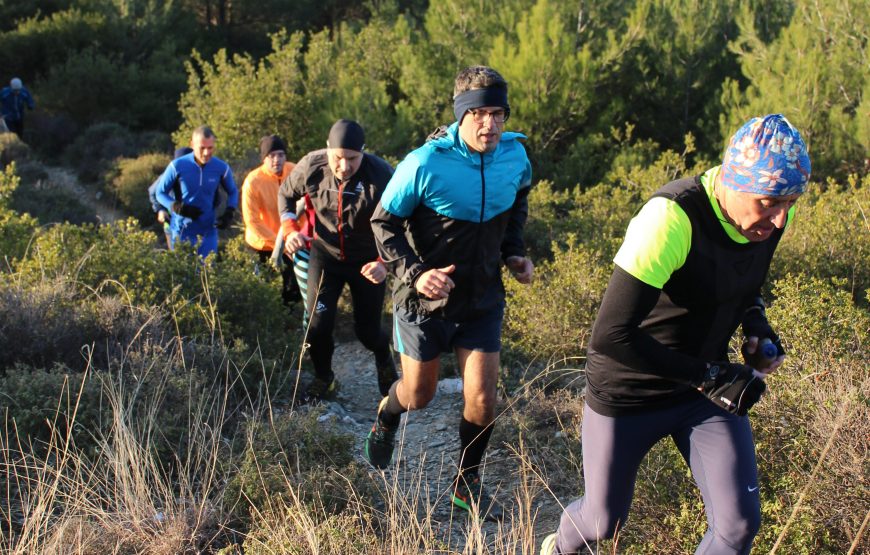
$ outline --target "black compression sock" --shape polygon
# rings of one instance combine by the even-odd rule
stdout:
[[[389,391],[387,404],[380,412],[378,417],[382,423],[390,427],[393,427],[399,425],[401,414],[408,411],[400,403],[397,396],[396,389],[399,382],[395,381],[392,385]]]
[[[460,474],[465,474],[469,472],[477,472],[483,457],[484,452],[488,444],[494,425],[481,426],[467,421],[463,416],[460,421],[459,427],[460,443],[461,441],[460,457],[461,457],[459,466]]]

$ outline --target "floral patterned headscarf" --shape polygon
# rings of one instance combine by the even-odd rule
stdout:
[[[811,173],[811,165],[805,144],[796,128],[781,114],[770,114],[762,118],[756,117],[745,124],[735,133],[726,149],[720,174],[723,185],[738,191],[773,196],[781,196],[804,192]]]

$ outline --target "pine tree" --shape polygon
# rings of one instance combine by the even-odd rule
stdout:
[[[723,101],[726,111],[720,121],[722,137],[727,138],[743,122],[753,116],[774,112],[783,112],[801,132],[807,143],[813,165],[814,176],[821,177],[868,170],[864,165],[867,149],[866,136],[866,102],[862,103],[866,91],[870,65],[868,54],[868,31],[870,23],[870,14],[864,0],[818,0],[811,5],[799,4],[790,21],[769,44],[762,41],[756,28],[754,14],[747,8],[742,9],[739,21],[741,36],[732,46],[739,56],[743,75],[750,83],[744,91],[733,81],[728,83],[723,93]]]

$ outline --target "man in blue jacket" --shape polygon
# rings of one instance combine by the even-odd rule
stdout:
[[[208,126],[200,126],[193,131],[191,143],[193,152],[172,161],[159,179],[156,188],[157,201],[173,213],[170,229],[173,245],[180,239],[197,246],[197,252],[204,258],[209,254],[217,251],[218,239],[217,229],[226,229],[232,223],[239,197],[231,169],[226,162],[213,156],[216,140],[214,132]],[[227,195],[226,210],[219,218],[214,210],[218,203],[218,187],[223,187]]]
[[[158,222],[162,225],[168,249],[172,249],[171,228],[171,215],[167,209],[158,201],[156,191],[160,181],[160,176],[148,187],[149,201]],[[191,147],[181,147],[174,151],[173,159],[177,159],[194,151]]]
[[[10,85],[4,88],[0,93],[0,106],[2,106],[2,115],[8,129],[12,132],[21,137],[23,133],[25,107],[31,110],[35,107],[33,98],[28,89],[23,86],[21,79],[16,77],[10,81]]]
[[[387,468],[391,462],[395,436],[402,412],[424,408],[436,393],[441,352],[455,351],[463,379],[465,404],[459,427],[461,449],[451,499],[456,506],[489,519],[499,519],[501,511],[482,487],[478,473],[494,420],[505,293],[501,279],[502,262],[520,283],[530,283],[534,264],[524,256],[522,233],[527,214],[527,197],[531,183],[531,167],[518,133],[503,132],[510,113],[506,80],[490,67],[476,66],[462,70],[454,82],[454,111],[457,121],[405,158],[390,181],[373,216],[372,225],[381,259],[397,278],[394,289],[394,343],[401,356],[403,374],[379,405],[378,416],[365,444],[365,457],[377,468]]]

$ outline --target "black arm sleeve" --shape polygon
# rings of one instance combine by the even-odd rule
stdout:
[[[308,155],[300,161],[281,183],[278,194],[278,211],[283,221],[285,214],[295,214],[297,202],[305,195],[305,176],[308,171]],[[296,219],[298,219],[298,214],[296,214]]]
[[[528,215],[528,197],[531,187],[526,187],[518,191],[513,205],[503,241],[502,240],[501,251],[502,259],[505,260],[509,257],[514,256],[525,256],[525,248],[523,238],[523,231]]]
[[[767,320],[765,303],[759,291],[748,303],[748,307],[745,312],[742,321],[742,329],[745,337],[755,336],[761,339],[767,338],[771,340],[777,348],[778,352],[778,356],[786,354],[778,336],[774,331]]]
[[[390,272],[409,286],[413,287],[419,275],[430,268],[423,264],[419,257],[410,244],[405,233],[406,227],[406,220],[389,212],[383,208],[382,204],[378,203],[375,209],[371,220],[372,228],[378,252],[381,259]]]
[[[705,361],[669,348],[640,329],[640,325],[659,300],[660,290],[645,283],[616,266],[608,284],[592,333],[589,348],[609,357],[627,367],[641,372],[660,376],[667,379],[691,385],[699,384],[706,369]]]

